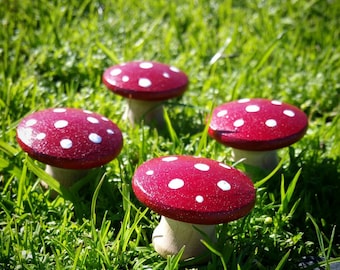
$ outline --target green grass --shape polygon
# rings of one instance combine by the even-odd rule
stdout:
[[[340,196],[340,104],[340,43],[340,7],[338,1],[202,1],[139,1],[135,0],[97,1],[56,0],[52,1],[0,0],[0,269],[175,269],[179,268],[222,269],[294,269],[303,256],[311,255],[325,257],[324,266],[340,260]],[[163,260],[154,251],[150,242],[152,231],[158,221],[158,215],[147,209],[136,200],[131,189],[131,179],[136,166],[153,157],[169,154],[184,154],[201,155],[231,164],[230,151],[207,137],[205,122],[212,108],[218,104],[243,97],[260,97],[278,99],[298,106],[308,114],[310,123],[306,136],[299,142],[279,152],[282,159],[280,170],[263,181],[263,172],[256,172],[257,200],[255,208],[247,217],[231,223],[217,226],[217,243],[205,242],[211,256],[207,264],[199,265],[195,261],[179,262],[180,254]],[[21,152],[15,140],[16,125],[27,114],[40,108],[67,106],[92,110],[107,116],[117,123],[124,133],[124,148],[117,159],[96,170],[70,190],[61,188],[43,172],[43,165],[32,160]],[[174,65],[185,71],[190,79],[190,87],[182,98],[168,102],[166,106],[168,128],[162,131],[142,126],[132,127],[121,119],[124,100],[105,89],[101,81],[101,73],[110,65],[137,59],[154,60]],[[50,183],[63,195],[52,202],[39,185],[39,177]],[[237,168],[244,169],[241,163]]]

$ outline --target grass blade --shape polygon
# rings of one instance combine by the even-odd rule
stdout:
[[[0,150],[2,151],[8,155],[12,157],[17,155],[19,152],[19,150],[13,147],[9,144],[1,140],[0,141]]]
[[[206,241],[205,240],[201,240],[201,241],[207,248],[208,249],[213,253],[219,257],[223,266],[223,269],[226,270],[227,268],[227,267],[223,254],[216,249]]]
[[[105,173],[101,178],[94,192],[91,203],[91,215],[92,233],[95,240],[96,242],[97,238],[96,223],[96,204],[99,192],[104,180],[106,176]]]
[[[284,266],[288,259],[291,251],[289,250],[282,258],[279,263],[276,267],[275,270],[279,270],[284,269]]]
[[[258,188],[265,184],[265,183],[275,175],[282,166],[282,165],[284,161],[284,159],[281,159],[279,163],[267,176],[260,180],[255,183],[254,184],[255,187]]]
[[[335,235],[335,230],[336,226],[333,227],[330,240],[328,240],[326,236],[324,236],[319,227],[317,223],[310,213],[307,213],[307,218],[309,218],[312,222],[314,226],[316,234],[320,248],[322,255],[323,259],[324,257],[324,262],[322,262],[322,265],[325,266],[329,267],[329,263],[334,261],[331,258],[330,260],[333,242]],[[328,246],[327,248],[325,247],[324,238],[328,242]],[[338,258],[335,261],[340,261],[340,258]]]
[[[281,181],[281,203],[280,207],[278,211],[282,213],[287,211],[288,209],[288,204],[289,204],[291,200],[296,187],[297,182],[301,173],[302,169],[298,169],[300,170],[298,171],[289,185],[286,191],[285,192],[284,183],[284,177],[282,174]]]
[[[22,169],[21,176],[19,180],[18,190],[17,201],[17,206],[20,212],[23,210],[23,204],[22,200],[23,196],[23,193],[25,186],[27,171],[27,166],[25,161]]]
[[[111,59],[114,63],[119,63],[120,61],[117,56],[113,53],[113,50],[112,50],[107,47],[102,43],[98,41],[96,41],[96,45]]]
[[[278,44],[280,43],[277,41],[281,40],[278,38],[267,48],[265,52],[257,63],[255,67],[254,68],[255,71],[258,71],[265,63],[269,58]]]
[[[168,256],[167,259],[167,266],[166,264],[165,270],[173,270],[178,269],[178,266],[181,258],[185,250],[185,246],[183,246],[177,254],[173,256]]]
[[[169,132],[170,137],[173,143],[174,142],[177,146],[179,142],[179,141],[178,137],[176,133],[175,129],[174,129],[169,116],[167,112],[167,110],[168,109],[164,108],[164,119]]]

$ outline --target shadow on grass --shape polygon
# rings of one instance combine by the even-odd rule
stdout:
[[[191,136],[199,133],[203,131],[205,127],[205,123],[206,113],[202,109],[192,106],[184,105],[180,103],[168,103],[164,105],[165,111],[165,118],[168,117],[169,119],[167,124],[159,131],[159,135],[164,137],[173,141],[177,139],[181,141],[181,143],[185,145],[190,144]]]
[[[340,225],[340,212],[338,208],[340,204],[340,181],[339,177],[340,173],[340,156],[334,159],[328,158],[323,158],[320,152],[307,150],[298,154],[295,153],[294,148],[290,148],[289,153],[290,161],[289,166],[282,171],[286,179],[285,190],[289,184],[288,179],[293,179],[295,173],[302,167],[302,170],[291,200],[292,204],[298,200],[300,200],[299,204],[291,220],[291,225],[303,233],[303,237],[304,241],[313,241],[314,252],[318,252],[319,246],[315,229],[312,223],[307,217],[308,212],[317,222],[321,230],[325,237],[330,237],[335,226]],[[277,174],[272,180],[267,183],[267,191],[275,194],[275,198],[280,198],[280,176]],[[333,243],[333,252],[332,256],[340,254],[340,230],[336,227]]]
[[[297,189],[295,195],[301,199],[301,203],[297,210],[296,215],[294,215],[292,222],[297,226],[302,226],[302,228],[312,226],[311,222],[306,225],[306,213],[310,213],[311,216],[320,223],[320,228],[326,236],[330,236],[334,226],[340,225],[340,213],[339,209],[340,203],[340,176],[340,157],[333,159],[320,157],[319,152],[309,156],[306,151],[297,156],[296,157],[291,149],[291,162],[288,171],[296,171],[298,166],[303,168]],[[334,241],[337,245],[337,250],[338,256],[340,251],[340,232],[338,227],[336,230]],[[306,230],[306,239],[315,237],[315,232],[310,235],[311,230]]]

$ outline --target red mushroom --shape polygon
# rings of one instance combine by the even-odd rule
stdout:
[[[215,236],[215,224],[226,223],[241,218],[250,212],[255,202],[255,189],[251,180],[244,174],[238,170],[216,161],[209,159],[190,156],[180,156],[176,155],[156,158],[149,160],[138,167],[133,177],[132,186],[136,197],[145,205],[162,216],[159,224],[154,231],[152,238],[155,250],[163,257],[176,254],[185,245],[185,250],[182,256],[183,260],[187,258],[201,256],[206,250],[200,241],[202,237],[200,230],[213,240]]]
[[[274,100],[261,99],[243,99],[223,104],[215,108],[213,112],[208,132],[211,137],[223,144],[232,147],[235,160],[244,159],[244,163],[269,170],[274,169],[278,162],[276,150],[290,145],[294,143],[304,136],[308,125],[308,119],[304,112],[294,106]]]
[[[76,181],[87,173],[88,169],[100,166],[107,163],[116,157],[120,153],[123,144],[123,140],[121,132],[117,125],[102,115],[85,110],[70,108],[56,108],[38,111],[22,119],[17,128],[17,140],[21,148],[32,158],[46,164],[46,171],[64,186],[70,186]]]
[[[111,91],[124,97],[128,98],[128,105],[124,115],[124,118],[129,120],[133,124],[138,122],[143,119],[147,123],[153,123],[160,124],[163,120],[163,113],[161,103],[162,101],[182,95],[188,86],[188,79],[185,73],[175,67],[156,62],[148,61],[135,61],[109,67],[104,73],[102,77],[103,82]]]

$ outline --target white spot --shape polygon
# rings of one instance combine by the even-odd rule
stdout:
[[[246,111],[252,113],[252,112],[256,112],[260,111],[260,107],[257,105],[248,105],[245,109]]]
[[[72,146],[72,141],[69,139],[62,139],[60,142],[60,146],[64,149],[70,149]]]
[[[140,78],[138,82],[138,84],[141,88],[142,87],[146,88],[151,86],[152,84],[152,83],[149,79],[145,78]]]
[[[93,114],[93,112],[88,110],[83,110],[84,113],[89,114]]]
[[[91,117],[87,117],[87,121],[91,122],[89,123],[98,124],[99,122],[99,120],[97,118]]]
[[[19,138],[27,145],[31,146],[33,142],[32,138],[33,130],[32,128],[25,128],[19,127],[17,131],[18,133],[18,138]]]
[[[202,163],[198,163],[194,165],[195,168],[201,171],[207,171],[211,168],[207,165]]]
[[[284,110],[283,113],[285,115],[289,117],[294,117],[295,115],[294,111],[290,110],[286,109],[288,110]]]
[[[272,119],[268,119],[265,123],[266,126],[269,127],[275,127],[277,124],[276,120]]]
[[[169,69],[172,71],[178,73],[176,72],[180,72],[180,71],[177,67],[171,66]]]
[[[227,115],[228,111],[226,110],[222,110],[220,111],[216,114],[218,118],[219,117],[225,117],[223,116]]]
[[[64,128],[64,127],[68,126],[68,121],[64,120],[59,120],[54,123],[54,127],[58,129],[60,128]]]
[[[218,187],[223,191],[227,191],[231,189],[231,185],[226,181],[224,180],[220,180],[217,184]]]
[[[166,157],[162,158],[162,161],[169,162],[174,161],[178,159],[178,157],[173,157],[169,156],[171,157]]]
[[[37,120],[35,119],[30,119],[26,122],[25,126],[26,124],[26,127],[30,127],[36,124],[37,122]]]
[[[239,119],[235,121],[234,121],[233,125],[235,126],[233,127],[240,127],[244,125],[244,120],[243,119]]]
[[[168,184],[168,187],[171,189],[178,189],[183,187],[184,186],[184,182],[183,180],[178,178],[176,178],[172,179]]]
[[[148,170],[147,172],[146,170],[146,175],[150,176],[154,174],[154,171],[152,170]]]
[[[111,76],[116,76],[120,74],[121,74],[122,70],[118,68],[115,68],[111,70],[110,73]]]
[[[128,82],[130,78],[128,77],[130,76],[124,75],[122,78],[123,83],[124,82]]]
[[[203,196],[199,195],[197,196],[196,196],[195,200],[197,201],[195,202],[202,203],[204,200]]]
[[[37,134],[36,138],[39,140],[43,140],[46,136],[46,134],[44,133],[41,133]]]
[[[147,62],[143,62],[139,64],[140,68],[145,69],[149,69],[153,67],[153,63]]]
[[[219,163],[219,167],[220,166],[227,169],[231,169],[231,167],[223,163]]]
[[[163,77],[167,78],[171,78],[170,77],[169,73],[165,72],[161,75],[163,75]]]
[[[52,110],[54,111],[52,112],[58,113],[62,113],[68,111],[64,108],[56,108]]]
[[[102,142],[102,137],[95,133],[90,133],[88,137],[91,142],[98,144]]]
[[[114,132],[112,129],[107,129],[106,132],[111,135],[115,133]]]
[[[116,85],[117,83],[115,79],[107,78],[106,77],[106,82],[107,80],[108,84],[112,85]]]
[[[271,104],[276,105],[282,105],[282,102],[277,100],[273,100],[272,99]]]
[[[109,119],[105,117],[101,117],[102,120],[105,121],[109,121]]]
[[[250,99],[248,98],[242,98],[244,99],[240,99],[236,102],[241,103],[246,103],[250,101]]]

